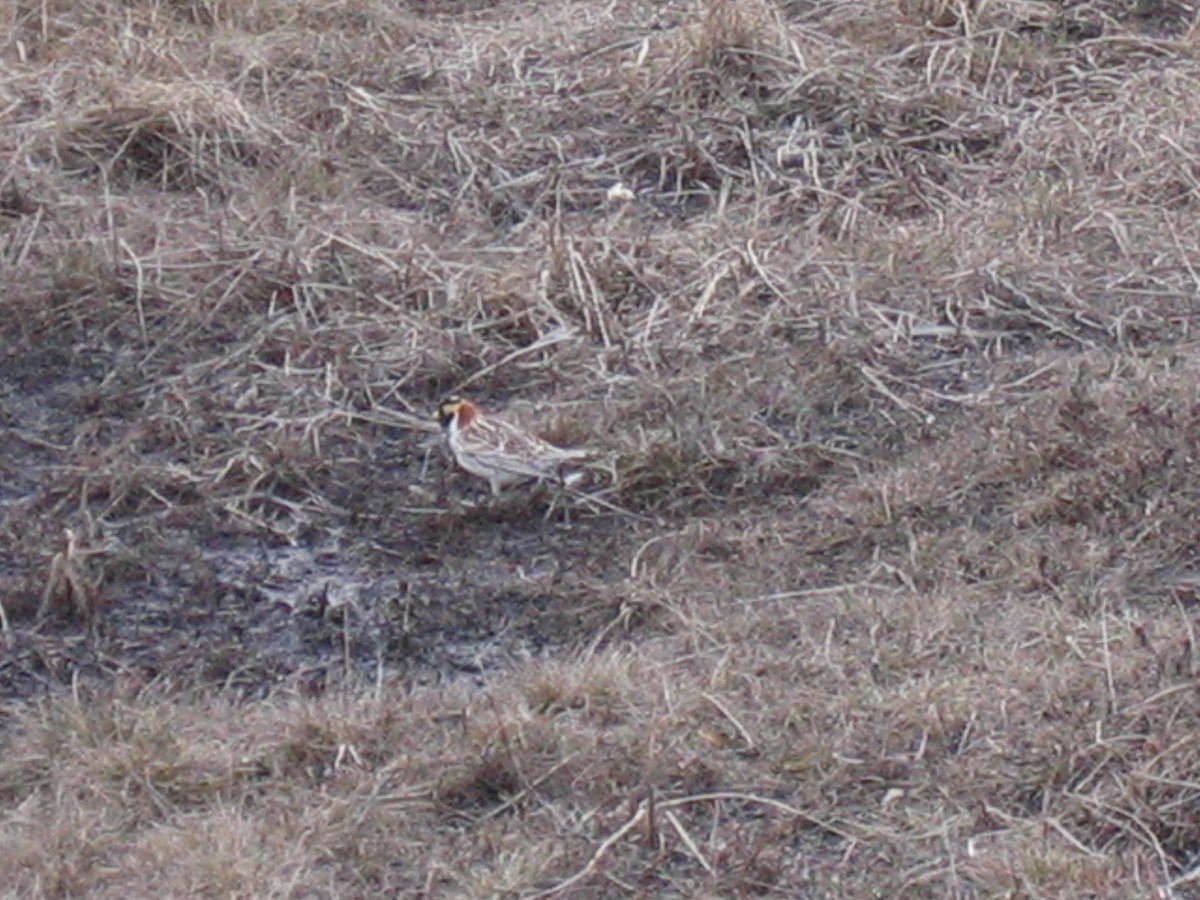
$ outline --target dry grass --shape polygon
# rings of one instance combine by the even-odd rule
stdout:
[[[1200,19],[1187,3],[746,0],[634,3],[330,0],[43,0],[0,10],[0,272],[0,896],[27,897],[1200,896],[1197,601],[1200,175]],[[524,490],[486,507],[437,449],[430,410],[450,390],[509,407],[556,440],[599,450],[587,497]]]

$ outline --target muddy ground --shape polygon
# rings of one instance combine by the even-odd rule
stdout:
[[[628,625],[618,588],[644,532],[632,518],[529,484],[494,500],[454,469],[437,435],[355,421],[315,453],[298,450],[258,484],[242,515],[228,500],[164,475],[187,462],[155,442],[152,404],[160,391],[121,372],[121,361],[134,351],[84,345],[84,334],[44,334],[32,339],[10,328],[0,379],[5,427],[0,443],[4,536],[3,602],[16,640],[4,653],[0,684],[7,699],[37,695],[88,676],[120,676],[143,684],[157,678],[230,687],[257,696],[284,682],[315,691],[347,674],[368,679],[398,675],[419,680],[478,674],[512,660],[595,640],[598,632]],[[87,592],[52,585],[53,563],[65,546],[62,529],[73,528],[80,544],[72,564]],[[321,497],[320,508],[305,504],[305,496]],[[155,484],[140,481],[151,470]]]

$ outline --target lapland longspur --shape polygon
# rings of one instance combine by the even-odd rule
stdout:
[[[486,415],[476,403],[457,397],[449,397],[439,405],[437,415],[446,437],[448,445],[458,465],[467,471],[488,480],[494,495],[498,495],[501,488],[525,480],[552,480],[564,485],[572,485],[582,477],[582,473],[569,471],[569,463],[589,457],[590,451],[557,447],[523,430],[514,424],[499,417]]]

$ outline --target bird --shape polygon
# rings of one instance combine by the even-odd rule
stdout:
[[[478,404],[457,396],[451,396],[441,401],[436,414],[446,438],[447,444],[458,465],[466,471],[489,481],[493,496],[499,496],[501,488],[527,480],[554,481],[564,486],[571,486],[583,478],[583,473],[569,470],[570,463],[588,458],[591,454],[589,450],[560,448],[534,435],[500,416],[486,414]]]

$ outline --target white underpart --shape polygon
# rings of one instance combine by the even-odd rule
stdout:
[[[580,472],[563,472],[563,464],[573,460],[583,459],[591,455],[587,450],[558,448],[542,442],[546,452],[536,460],[524,460],[502,452],[489,453],[480,449],[479,445],[470,446],[463,436],[456,418],[449,424],[448,443],[459,465],[468,472],[488,480],[494,495],[498,495],[501,488],[526,480],[557,481],[569,487],[579,483],[584,474]]]

